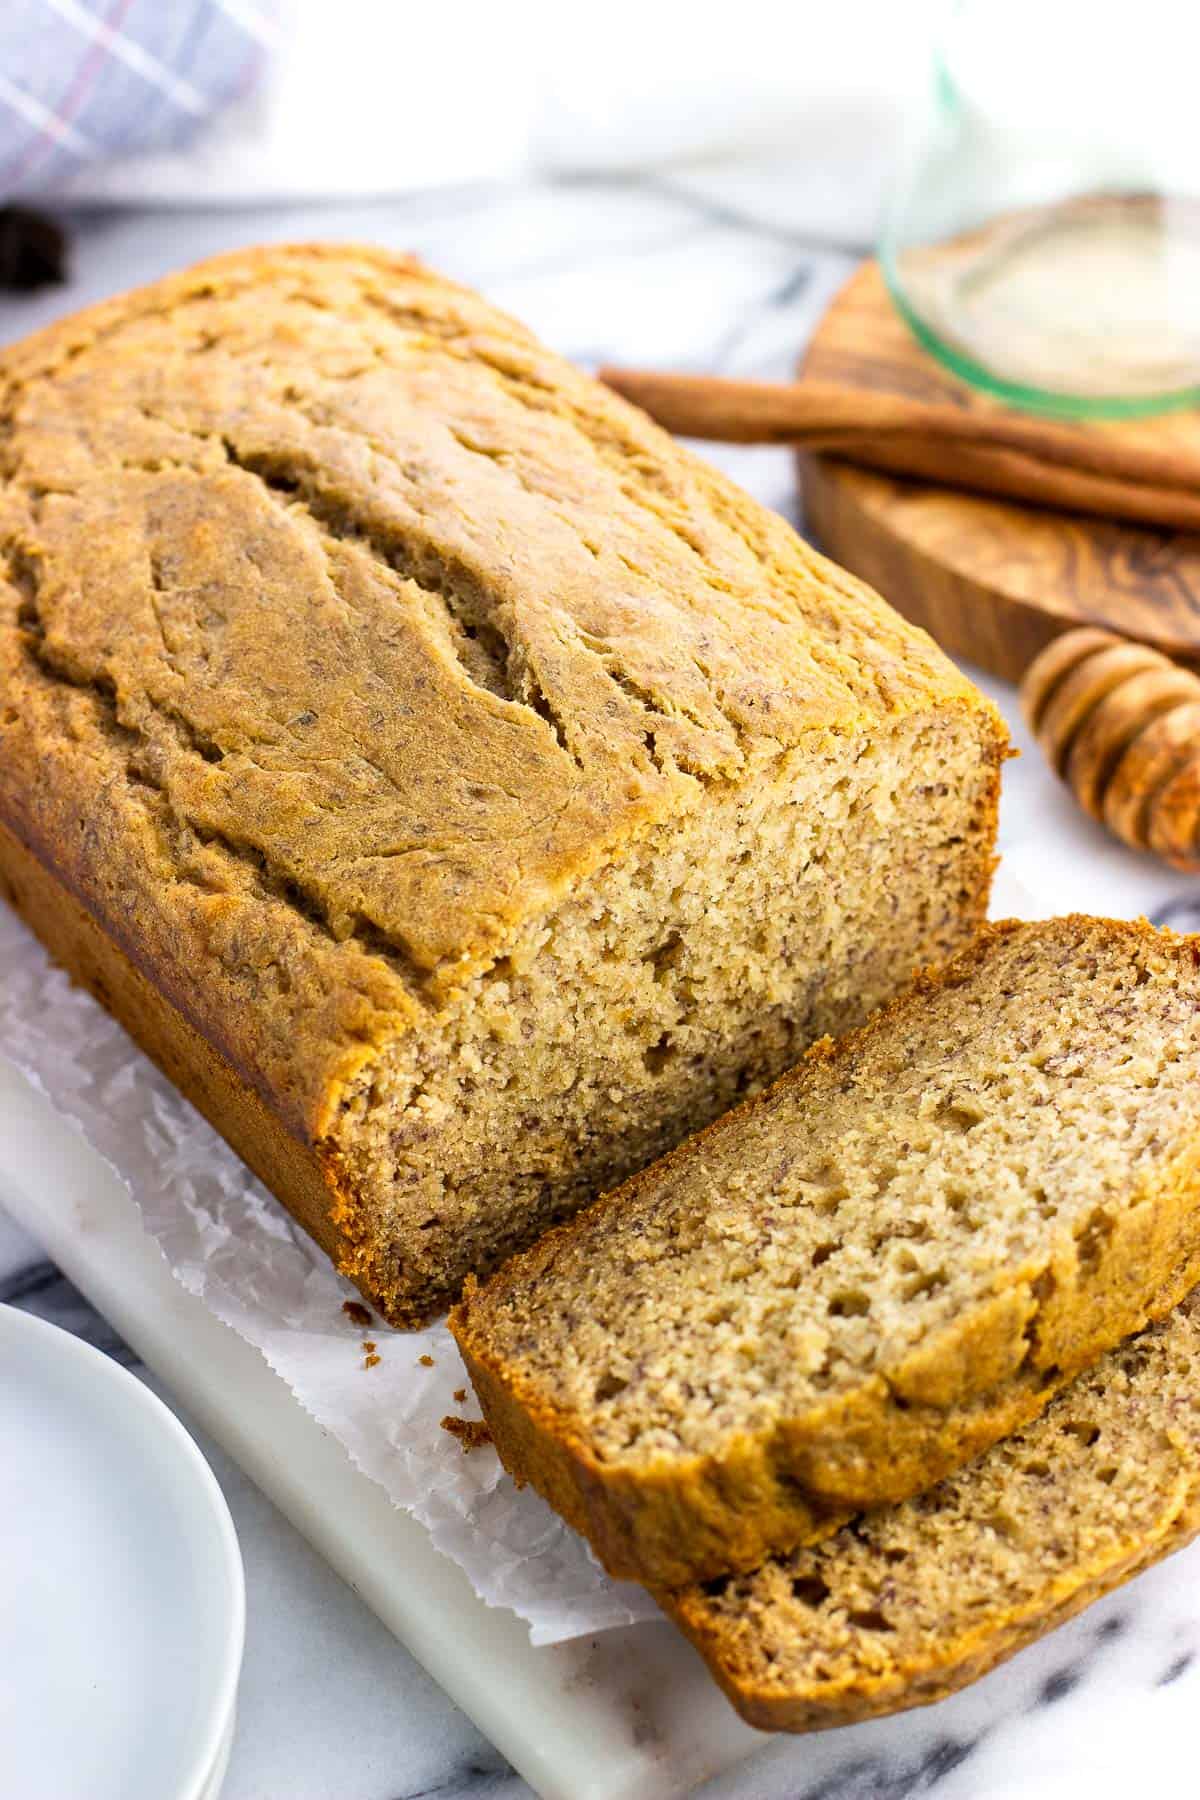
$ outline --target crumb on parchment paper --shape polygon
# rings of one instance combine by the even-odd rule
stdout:
[[[372,1368],[380,1363],[382,1359],[380,1355],[376,1352],[370,1352],[364,1359],[363,1367],[366,1369]]]
[[[457,1438],[464,1453],[492,1444],[491,1432],[483,1420],[468,1420],[452,1415],[446,1415],[441,1421],[441,1428]]]
[[[461,1387],[453,1391],[453,1398],[456,1403],[464,1403],[467,1397],[467,1391],[465,1387]]]
[[[418,1360],[421,1366],[428,1367],[435,1367],[434,1358],[427,1354],[422,1354]]]
[[[341,1310],[350,1321],[361,1327],[372,1325],[373,1318],[369,1309],[359,1301],[348,1300],[343,1302]]]

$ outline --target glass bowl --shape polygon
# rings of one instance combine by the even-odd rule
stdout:
[[[1129,417],[1200,405],[1200,133],[1195,126],[1194,73],[1200,42],[1200,11],[1175,0],[1141,0],[1136,8],[1082,0],[957,0],[946,17],[935,55],[927,110],[892,202],[880,246],[880,262],[895,303],[925,347],[968,382],[1026,409],[1074,417]]]

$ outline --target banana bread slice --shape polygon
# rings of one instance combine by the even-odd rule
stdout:
[[[784,1068],[816,1034],[855,1022],[930,958],[959,947],[986,911],[1004,730],[994,710],[926,639],[725,480],[487,304],[402,257],[343,245],[242,251],[70,319],[0,356],[0,878],[44,941],[127,1025],[393,1323],[430,1317],[462,1284]]]
[[[695,1644],[742,1717],[764,1730],[814,1731],[930,1703],[971,1682],[1108,1591],[1192,1539],[1200,1528],[1200,1298],[1193,1292],[1169,1317],[1126,1342],[1059,1394],[1041,1417],[930,1492],[856,1520],[821,1545],[770,1561],[757,1571],[655,1596]]]
[[[830,1517],[918,1493],[1041,1410],[1057,1386],[1178,1298],[1200,1275],[1200,940],[1079,916],[1044,923],[1000,925],[843,1040],[816,1044],[795,1070],[468,1293],[451,1320],[502,1459],[588,1536],[610,1571],[668,1586],[744,1568],[824,1533]]]

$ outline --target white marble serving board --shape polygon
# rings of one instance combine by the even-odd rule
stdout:
[[[104,1162],[7,1061],[0,1057],[0,1204],[22,1224],[146,1363],[423,1664],[535,1789],[550,1800],[668,1800],[712,1779],[727,1792],[733,1767],[772,1741],[739,1722],[684,1639],[664,1620],[534,1650],[515,1615],[483,1606],[459,1569],[435,1551],[424,1529],[399,1512],[302,1408],[260,1356],[175,1281],[125,1189]],[[1149,1725],[1147,1706],[1179,1730],[1194,1699],[1194,1682],[1179,1679],[1194,1661],[1196,1549],[1170,1565],[1188,1579],[1159,1570],[1136,1584],[1141,1601],[1114,1597],[971,1690],[934,1709],[783,1746],[735,1780],[738,1794],[779,1793],[778,1753],[813,1800],[875,1800],[936,1790],[946,1796],[1072,1795],[1085,1770],[1093,1798],[1127,1793],[1128,1744]],[[993,910],[1030,916],[1050,910],[1002,871]],[[1085,1679],[1107,1690],[1103,1716],[1068,1700]],[[1020,1757],[1021,1777],[1013,1786],[1012,1750]]]

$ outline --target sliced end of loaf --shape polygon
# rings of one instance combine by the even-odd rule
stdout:
[[[527,929],[488,973],[363,1070],[345,1098],[335,1138],[355,1202],[351,1233],[359,1247],[348,1270],[395,1323],[427,1317],[457,1295],[468,1272],[484,1272],[779,1073],[820,1033],[846,1029],[896,990],[921,962],[950,954],[970,936],[986,909],[1001,741],[988,712],[954,704],[857,737],[825,733],[773,760],[744,785],[710,787],[689,813],[649,832],[551,914]]]
[[[657,1597],[693,1641],[743,1718],[764,1730],[815,1731],[933,1702],[971,1681],[1194,1535],[1200,1523],[1200,1301],[1194,1293],[1166,1320],[1117,1349],[1058,1396],[1044,1415],[956,1476],[916,1500],[858,1519],[821,1545],[770,1561],[756,1571]]]

